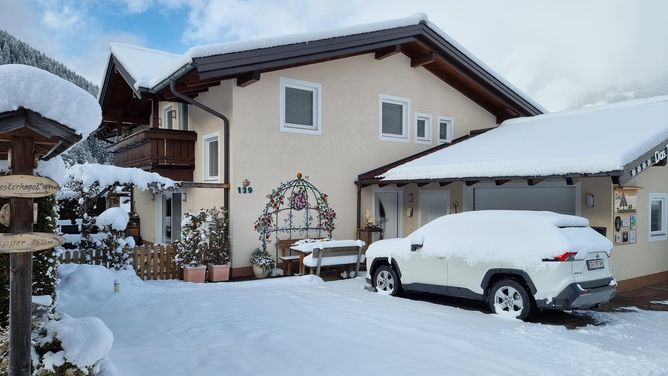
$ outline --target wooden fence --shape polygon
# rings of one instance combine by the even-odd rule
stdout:
[[[174,261],[176,254],[176,250],[172,245],[167,246],[145,246],[137,247],[131,250],[133,267],[138,276],[144,280],[154,280],[179,279],[179,269]],[[97,252],[93,249],[88,250],[66,250],[61,256],[61,263],[66,263],[89,264],[108,266],[109,260],[107,252]]]

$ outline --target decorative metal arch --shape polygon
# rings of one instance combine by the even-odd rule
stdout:
[[[278,245],[279,234],[286,234],[289,240],[297,233],[301,238],[315,238],[330,237],[335,228],[334,223],[337,213],[328,205],[328,195],[321,192],[299,172],[296,179],[282,183],[267,196],[269,200],[261,216],[255,221],[254,228],[259,234],[259,239],[262,244],[262,249],[266,250],[267,244],[271,242],[273,237]],[[278,249],[276,245],[276,261],[278,258]]]

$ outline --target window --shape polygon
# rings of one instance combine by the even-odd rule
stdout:
[[[165,116],[165,120],[163,123],[165,128],[170,129],[175,129],[176,127],[176,112],[173,108],[172,106],[169,106],[165,108],[164,112]]]
[[[649,241],[664,240],[668,240],[668,231],[667,227],[668,219],[668,209],[667,205],[668,201],[668,194],[664,193],[649,193]]]
[[[204,151],[204,180],[218,180],[219,174],[219,132],[215,132],[207,135],[204,138],[204,145],[203,143]]]
[[[415,139],[417,143],[421,143],[430,144],[432,139],[431,120],[431,115],[427,114],[420,113],[416,113],[415,117],[416,121]]]
[[[286,132],[290,132],[312,134],[321,134],[321,84],[282,78],[280,82],[280,130]]]
[[[438,139],[438,143],[448,143],[452,142],[454,134],[454,118],[450,117],[443,116],[439,116]]]
[[[408,132],[408,118],[410,110],[410,100],[408,99],[384,95],[380,95],[379,106],[379,131],[381,140],[407,142],[409,141]]]

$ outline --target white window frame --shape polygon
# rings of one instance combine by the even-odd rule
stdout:
[[[455,120],[454,117],[448,116],[438,116],[438,126],[436,131],[438,142],[439,144],[446,143],[451,143],[454,138],[454,124]],[[446,132],[448,137],[445,139],[440,139],[440,129],[442,121],[447,122],[447,130]]]
[[[166,106],[163,110],[164,120],[162,125],[165,129],[169,129],[167,125],[169,120],[168,118],[169,114],[170,110],[175,112],[175,116],[174,116],[172,125],[173,125],[172,129],[179,129],[178,113],[172,104],[168,106]]]
[[[203,140],[203,179],[206,181],[219,181],[220,175],[220,151],[221,147],[220,140],[220,132],[218,131],[204,135]],[[209,143],[213,141],[218,141],[218,172],[217,176],[213,176],[209,175]]]
[[[382,94],[379,94],[379,100],[378,113],[379,139],[383,141],[404,142],[410,142],[409,132],[410,128],[409,124],[410,104],[410,99]],[[383,103],[389,103],[401,105],[403,107],[402,134],[398,135],[383,133],[382,124],[382,111]]]
[[[416,112],[414,117],[415,123],[415,130],[414,134],[416,143],[425,144],[432,144],[432,136],[433,132],[432,127],[432,114],[422,113]],[[418,137],[418,120],[425,120],[425,137]]]
[[[321,100],[322,84],[310,82],[280,77],[280,131],[285,132],[306,134],[317,135],[321,135],[322,131],[322,98]],[[309,126],[298,124],[289,123],[285,121],[285,89],[289,87],[302,90],[312,91],[313,95],[313,126]]]
[[[648,204],[648,227],[649,241],[653,241],[668,240],[668,197],[668,193],[649,193]],[[661,230],[657,231],[652,231],[651,228],[652,220],[652,216],[651,205],[653,201],[662,201],[661,226]]]

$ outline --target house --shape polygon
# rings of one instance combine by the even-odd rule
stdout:
[[[539,115],[544,109],[499,76],[422,15],[329,31],[194,47],[181,55],[121,44],[113,44],[99,98],[104,118],[96,136],[109,141],[115,165],[142,168],[183,182],[179,191],[155,195],[134,191],[135,208],[141,218],[141,235],[146,242],[167,243],[178,239],[182,213],[215,206],[230,208],[233,275],[250,275],[249,254],[260,244],[252,226],[264,208],[271,189],[301,172],[329,196],[329,203],[337,212],[335,238],[356,238],[363,207],[376,208],[382,203],[387,237],[398,236],[415,227],[404,220],[407,187],[356,184],[357,177],[366,171],[407,156],[441,150],[457,139],[465,138],[512,118]],[[448,211],[437,194],[423,198],[431,201],[439,213]],[[252,193],[239,191],[244,183],[252,188]],[[422,217],[419,207],[413,218]]]
[[[666,164],[668,152],[668,100],[667,96],[508,120],[479,136],[457,142],[446,148],[405,158],[361,174],[357,181],[363,186],[375,187],[386,186],[400,194],[399,211],[418,207],[418,216],[403,216],[403,235],[437,215],[461,210],[505,209],[546,210],[587,217],[592,225],[613,241],[612,264],[614,275],[619,281],[619,290],[626,290],[668,280],[668,168]],[[361,208],[366,209],[370,204],[364,201]]]

